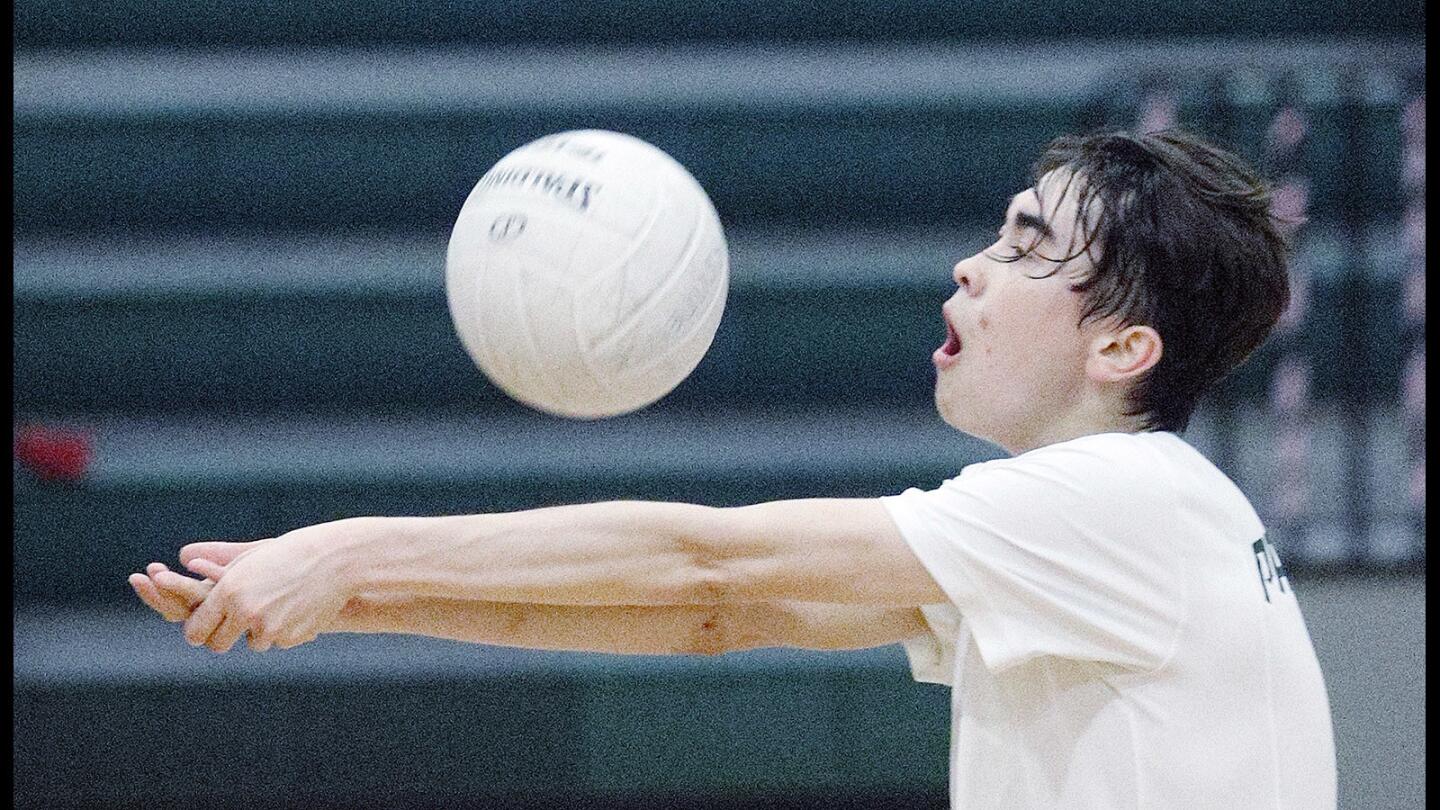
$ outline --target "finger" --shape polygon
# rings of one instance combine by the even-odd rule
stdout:
[[[147,567],[146,572],[153,580],[158,573],[172,571],[165,564],[157,562],[152,562]]]
[[[228,565],[236,558],[255,547],[265,540],[246,542],[235,542],[207,541],[188,544],[180,549],[179,554],[180,562],[188,568],[192,560],[199,558],[203,558],[214,561],[222,566]]]
[[[273,640],[267,637],[262,637],[256,632],[252,630],[247,633],[247,642],[249,649],[257,653],[267,651],[272,648]]]
[[[234,612],[227,615],[223,621],[206,642],[206,646],[214,652],[219,653],[225,653],[237,642],[240,636],[246,632],[245,624]]]
[[[151,579],[143,574],[136,573],[129,576],[128,580],[135,592],[147,606],[159,614],[166,620],[172,622],[182,621],[190,615],[190,608],[175,598],[159,590]]]
[[[168,621],[181,621],[190,614],[190,608],[172,595],[161,590],[151,578],[143,574],[132,574],[128,580],[142,601]]]
[[[225,566],[206,558],[194,558],[186,565],[191,571],[209,580],[218,581],[224,574],[228,566]]]
[[[170,569],[161,563],[153,563],[146,569],[152,578],[160,571],[170,571]],[[214,579],[206,577],[204,581],[213,585],[214,583]]]
[[[186,606],[187,613],[202,603],[214,586],[209,580],[198,580],[169,571],[162,571],[152,575],[151,579],[160,590],[178,600]]]
[[[208,641],[224,617],[225,609],[223,595],[213,592],[194,611],[185,623],[184,636],[192,646],[200,646]]]

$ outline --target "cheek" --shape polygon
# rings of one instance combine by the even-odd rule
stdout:
[[[997,307],[983,314],[977,321],[986,355],[1020,358],[1038,366],[1068,365],[1083,354],[1081,337],[1076,326],[1079,316],[1078,306],[1067,290],[1067,297],[1050,294],[1029,295],[997,303]]]

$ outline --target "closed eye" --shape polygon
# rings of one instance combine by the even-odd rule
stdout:
[[[987,255],[994,260],[1011,263],[1024,259],[1029,255],[1028,251],[1017,245],[1009,244],[1002,240],[987,249]]]

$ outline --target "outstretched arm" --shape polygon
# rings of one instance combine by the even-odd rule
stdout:
[[[264,643],[295,644],[319,634],[353,595],[368,594],[384,600],[422,597],[533,604],[584,605],[738,605],[756,602],[810,602],[914,608],[946,597],[911,551],[877,500],[799,500],[723,509],[682,504],[619,502],[560,507],[504,514],[428,518],[360,518],[308,527],[256,546],[230,563],[213,593],[186,623],[186,636],[197,645],[216,635],[232,642],[248,630]],[[204,556],[214,544],[194,544],[181,550],[182,563]]]
[[[414,634],[485,644],[539,649],[641,654],[716,654],[766,647],[793,647],[823,650],[866,648],[897,642],[924,632],[923,620],[916,609],[793,603],[755,603],[731,607],[699,606],[578,606],[532,605],[424,597],[389,601],[352,598],[326,632]],[[185,621],[215,586],[212,581],[188,578],[153,562],[144,574],[133,574],[129,581],[142,600],[171,622]]]
[[[324,541],[360,590],[379,594],[445,596],[531,603],[574,604],[729,604],[758,601],[802,601],[913,606],[946,599],[904,540],[880,503],[871,499],[813,499],[775,502],[731,509],[659,502],[610,502],[497,514],[428,518],[379,519],[387,524]]]

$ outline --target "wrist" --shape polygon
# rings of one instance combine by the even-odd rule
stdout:
[[[384,550],[403,540],[396,538],[402,532],[399,523],[410,519],[378,517],[356,517],[316,525],[298,530],[294,539],[308,545],[309,557],[318,563],[316,574],[330,582],[348,606],[357,602],[371,586],[375,577],[375,569]]]
[[[383,631],[386,602],[375,590],[378,585],[376,571],[384,565],[383,554],[405,542],[404,535],[412,518],[371,517],[367,516],[339,520],[298,530],[305,534],[295,539],[309,546],[309,556],[319,564],[314,574],[331,583],[334,595],[343,601],[343,605],[324,632],[366,633]]]

